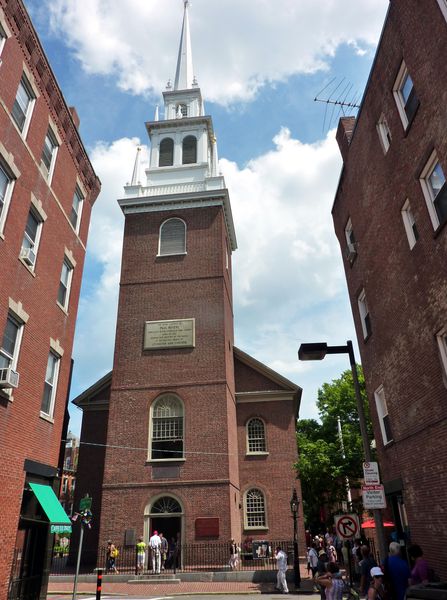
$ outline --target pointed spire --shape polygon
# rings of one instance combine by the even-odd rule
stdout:
[[[137,146],[137,152],[133,171],[131,183],[132,186],[139,185],[140,185],[140,155],[141,147]]]
[[[174,86],[174,90],[191,89],[194,77],[193,72],[192,54],[188,14],[189,0],[184,0],[184,13],[181,37],[180,42],[176,72]]]
[[[154,121],[159,121],[159,105],[157,104],[156,106],[154,118]]]

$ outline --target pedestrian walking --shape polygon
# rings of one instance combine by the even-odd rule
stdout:
[[[380,567],[375,566],[370,569],[370,576],[371,580],[367,595],[367,600],[385,600],[388,596],[383,582],[384,578],[384,574]]]
[[[415,544],[409,547],[408,553],[413,564],[413,567],[411,571],[411,585],[424,584],[428,583],[431,579],[430,574],[430,569],[428,563],[423,556],[422,548],[419,545]]]
[[[316,589],[315,578],[317,574],[318,560],[318,556],[315,543],[313,543],[309,550],[308,555],[308,561],[309,567],[312,573],[312,577],[314,581],[314,591],[318,591],[318,587]]]
[[[383,568],[385,588],[389,595],[394,600],[404,600],[411,575],[410,569],[406,561],[400,556],[400,544],[397,542],[391,542],[389,546],[389,556],[385,558]]]
[[[333,562],[329,562],[327,572],[317,577],[318,584],[321,585],[325,592],[325,600],[342,600],[343,593],[345,589],[345,585],[340,572],[338,564]]]
[[[119,554],[118,550],[112,541],[113,540],[107,540],[106,561],[106,572],[113,572],[117,574],[119,573],[116,567],[116,560]]]
[[[165,564],[167,560],[168,552],[169,544],[168,546],[168,541],[164,536],[162,532],[160,532],[159,535],[161,541],[160,548],[160,554],[161,570],[165,570]]]
[[[361,548],[362,559],[359,564],[360,568],[361,577],[360,578],[360,593],[362,597],[367,595],[372,580],[371,571],[372,568],[377,566],[375,559],[371,556],[369,547],[365,545],[362,545]]]
[[[285,594],[289,594],[286,577],[287,566],[287,555],[284,550],[283,551],[279,545],[276,549],[276,553],[275,557],[277,564],[277,582],[276,589],[281,592]]]
[[[230,541],[230,556],[229,565],[232,570],[234,570],[238,568],[239,562],[239,557],[240,549],[238,545],[233,538]]]

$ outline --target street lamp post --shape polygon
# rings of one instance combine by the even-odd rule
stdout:
[[[296,490],[294,488],[290,504],[294,527],[294,535],[293,539],[294,555],[293,563],[294,571],[294,581],[295,587],[299,588],[301,584],[300,567],[299,562],[298,545],[297,528],[297,524],[299,505],[299,501]]]
[[[365,462],[371,462],[371,454],[370,443],[367,430],[366,420],[363,403],[361,396],[356,365],[353,348],[352,341],[348,340],[345,346],[328,346],[327,343],[309,343],[301,344],[298,353],[299,360],[322,360],[328,354],[348,354],[352,373],[355,394],[364,454]],[[373,511],[381,561],[384,560],[387,555],[383,528],[382,514],[378,508]]]

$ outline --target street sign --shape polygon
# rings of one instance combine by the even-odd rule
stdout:
[[[380,484],[380,480],[378,464],[377,462],[363,462],[364,481],[365,485],[376,485]]]
[[[80,500],[79,509],[80,512],[82,512],[86,510],[90,510],[92,505],[92,498],[88,496],[86,496]]]
[[[358,534],[359,530],[359,520],[357,514],[348,514],[344,515],[335,515],[335,528],[338,536],[345,539],[349,539],[354,537]]]
[[[377,509],[386,508],[386,502],[384,489],[384,485],[363,485],[362,488],[363,504],[365,509]]]

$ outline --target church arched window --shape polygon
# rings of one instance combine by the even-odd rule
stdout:
[[[176,218],[170,218],[162,223],[160,227],[159,240],[159,248],[158,255],[161,256],[181,254],[186,254],[186,224],[182,219]]]
[[[266,528],[267,524],[266,515],[266,509],[264,493],[259,488],[251,488],[245,492],[244,498],[245,518],[245,528],[249,529]]]
[[[171,138],[165,138],[161,140],[159,150],[159,167],[168,166],[172,166],[174,159],[174,140]]]
[[[266,453],[266,446],[265,425],[262,419],[256,417],[249,420],[246,427],[247,433],[247,453]]]
[[[182,164],[191,164],[197,162],[197,140],[195,136],[189,135],[183,139],[182,150]]]
[[[184,409],[182,401],[175,394],[165,394],[153,402],[150,413],[150,427],[149,460],[176,460],[184,458]]]

